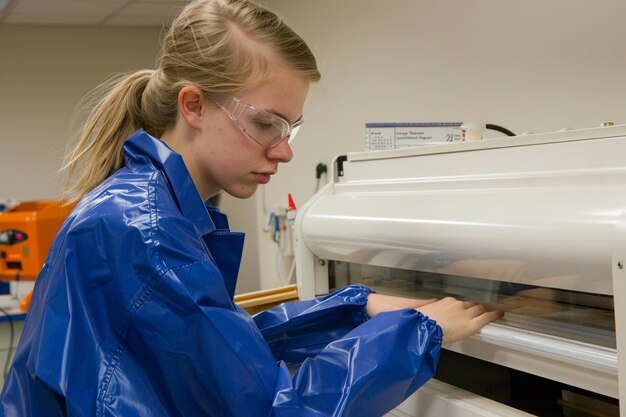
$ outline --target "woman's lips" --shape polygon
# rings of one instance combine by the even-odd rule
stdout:
[[[254,173],[254,177],[257,183],[260,184],[266,184],[270,181],[271,175],[272,174],[266,173]]]

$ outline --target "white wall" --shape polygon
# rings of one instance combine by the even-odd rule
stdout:
[[[286,206],[287,193],[292,193],[298,206],[311,196],[315,187],[314,168],[319,161],[329,164],[336,155],[364,149],[364,122],[381,121],[452,121],[479,120],[502,125],[518,133],[552,131],[565,127],[578,128],[596,126],[605,121],[626,123],[624,100],[626,89],[626,26],[622,22],[626,12],[626,2],[615,0],[462,0],[264,0],[307,40],[317,56],[324,80],[312,89],[305,111],[305,124],[293,146],[295,155],[293,163],[280,167],[280,173],[265,187],[265,202],[268,207]],[[111,72],[153,66],[159,30],[153,29],[0,27],[0,197],[43,198],[56,196],[60,185],[54,174],[64,153],[67,122],[78,99]],[[260,231],[264,223],[263,200],[260,194],[246,201],[223,197],[223,208],[231,216],[231,227],[248,232],[240,289],[255,289],[260,274],[262,288],[275,286],[276,246]]]
[[[280,169],[280,174],[266,187],[269,205],[283,203],[286,193],[291,191],[300,203],[312,195],[315,165],[321,161],[329,164],[335,155],[364,149],[364,123],[380,121],[456,121],[479,120],[504,126],[517,133],[554,131],[566,127],[573,128],[596,127],[606,120],[626,124],[626,25],[622,24],[626,13],[626,1],[555,0],[388,0],[268,0],[268,4],[288,21],[307,41],[317,56],[323,79],[313,90],[305,110],[305,123],[293,147],[295,156],[291,164]],[[262,282],[272,282],[271,252],[272,245],[261,239]]]
[[[61,182],[56,172],[60,167],[67,143],[69,122],[74,109],[81,97],[113,73],[153,66],[158,47],[159,29],[118,29],[24,26],[4,26],[0,30],[0,197],[14,197],[20,200],[54,198],[60,194]]]

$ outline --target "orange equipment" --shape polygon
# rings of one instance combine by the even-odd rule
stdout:
[[[52,201],[32,201],[20,203],[8,211],[0,213],[0,280],[4,281],[13,280],[35,280],[41,269],[53,240],[63,222],[73,208],[75,204],[64,205],[63,201],[56,200]]]
[[[27,313],[31,302],[32,296],[33,291],[31,289],[24,297],[20,302],[20,310],[25,313]]]

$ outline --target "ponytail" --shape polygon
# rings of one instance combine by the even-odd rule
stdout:
[[[143,126],[142,107],[142,95],[154,71],[150,70],[143,70],[116,77],[105,84],[104,89],[109,92],[98,101],[88,117],[75,146],[66,157],[62,171],[65,171],[66,181],[65,198],[70,201],[78,200],[109,176],[124,165],[123,144],[130,135]]]

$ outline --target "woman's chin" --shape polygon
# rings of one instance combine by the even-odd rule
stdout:
[[[225,190],[228,194],[236,198],[242,199],[246,199],[252,197],[256,192],[258,188],[258,185],[254,184],[256,185],[251,186],[247,186],[241,187],[231,190]]]

